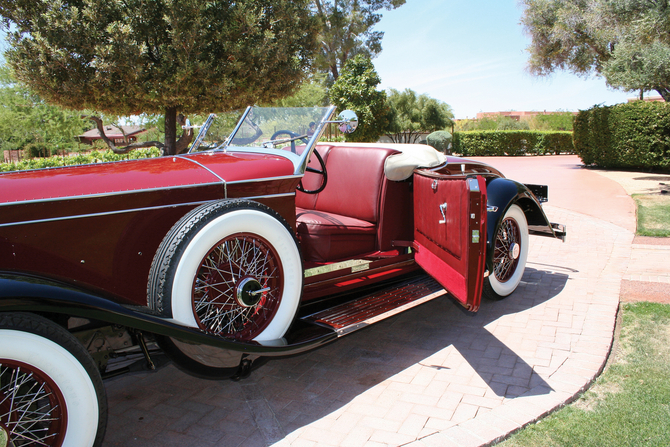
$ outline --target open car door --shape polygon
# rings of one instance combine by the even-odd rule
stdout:
[[[429,170],[416,170],[414,174],[414,216],[415,228],[414,233],[415,261],[453,296],[470,311],[477,311],[480,305],[485,265],[486,235],[486,183],[482,176],[451,175]]]

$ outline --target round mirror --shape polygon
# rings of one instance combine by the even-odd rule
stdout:
[[[355,112],[349,110],[345,110],[338,115],[338,122],[340,123],[338,127],[341,132],[347,134],[353,133],[357,129],[358,123],[358,118]]]

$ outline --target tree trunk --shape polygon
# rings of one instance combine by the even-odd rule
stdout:
[[[670,89],[666,88],[656,88],[655,90],[662,96],[665,101],[666,102],[670,102]]]
[[[165,112],[165,138],[164,155],[177,155],[176,138],[177,110],[176,107],[168,107]]]

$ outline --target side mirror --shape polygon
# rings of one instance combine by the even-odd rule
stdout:
[[[350,134],[354,132],[357,128],[358,124],[358,118],[355,112],[349,110],[345,110],[338,115],[338,127],[341,132],[346,134]]]

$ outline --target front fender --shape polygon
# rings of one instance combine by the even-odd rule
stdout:
[[[518,205],[524,212],[529,228],[529,234],[563,239],[564,233],[557,233],[545,214],[540,203],[533,193],[523,184],[507,178],[491,178],[487,184],[487,269],[491,271],[493,256],[492,244],[503,217],[512,204]]]
[[[133,328],[143,331],[176,338],[188,342],[208,345],[233,351],[266,356],[279,356],[295,354],[316,348],[337,338],[337,334],[330,330],[321,330],[311,327],[304,331],[292,331],[281,343],[261,345],[255,342],[242,342],[209,334],[198,329],[175,324],[172,320],[151,314],[149,309],[136,306],[124,306],[84,290],[44,278],[5,272],[0,272],[0,312],[31,312],[80,317]]]

